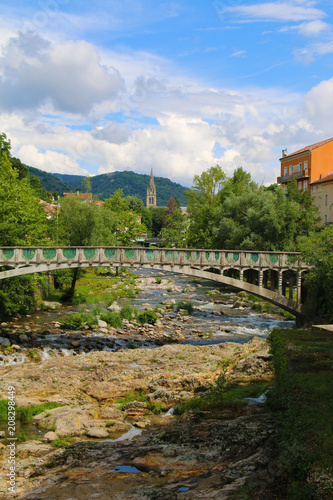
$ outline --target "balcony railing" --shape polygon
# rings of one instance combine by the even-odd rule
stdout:
[[[290,182],[293,179],[309,178],[309,171],[307,170],[304,171],[300,172],[295,172],[290,175],[288,175],[282,176],[277,178],[277,182],[280,183]]]

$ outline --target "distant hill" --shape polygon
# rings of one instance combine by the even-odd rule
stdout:
[[[123,189],[123,196],[136,196],[146,203],[146,194],[150,176],[145,174],[139,174],[129,171],[122,171],[98,175],[90,178],[92,191],[93,195],[98,195],[101,200],[107,199],[118,189]],[[29,168],[30,174],[37,176],[40,180],[43,187],[52,192],[56,191],[61,195],[65,192],[83,191],[83,187],[82,183],[84,176],[71,175],[65,174],[52,174],[30,167]],[[154,177],[157,194],[157,206],[165,206],[171,197],[176,198],[182,207],[186,205],[185,191],[187,188],[166,178],[160,177]]]
[[[61,181],[69,185],[81,185],[82,181],[84,178],[84,176],[77,175],[63,174],[56,173],[54,174],[50,174],[57,178]],[[82,189],[82,185],[81,188],[79,189]]]
[[[52,193],[57,192],[61,197],[64,192],[71,191],[71,187],[67,183],[63,182],[57,178],[52,174],[30,166],[28,168],[30,176],[34,176],[38,177],[41,183],[43,188]]]

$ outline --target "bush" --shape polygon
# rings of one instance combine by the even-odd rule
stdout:
[[[194,310],[193,304],[189,301],[182,301],[178,302],[176,307],[177,311],[182,310],[180,309],[187,311],[188,314],[192,314]]]
[[[128,305],[124,306],[121,309],[120,315],[122,319],[126,319],[130,321],[134,319],[132,318],[135,317],[135,312],[134,308]]]
[[[147,324],[155,324],[157,320],[157,315],[152,311],[146,310],[140,313],[139,312],[138,319],[141,324],[149,323]]]
[[[114,328],[120,328],[122,327],[122,323],[120,314],[112,311],[108,311],[100,315],[100,318],[101,320],[106,322],[106,323]]]
[[[64,318],[61,324],[61,327],[64,328],[71,330],[76,330],[80,329],[83,325],[83,318],[81,314],[77,313],[78,314],[72,314]]]

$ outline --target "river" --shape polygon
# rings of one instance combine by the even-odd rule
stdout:
[[[119,299],[119,305],[130,304],[139,310],[161,306],[165,311],[156,328],[140,334],[125,324],[121,330],[111,332],[99,329],[77,332],[54,329],[55,322],[59,322],[64,315],[76,312],[85,308],[91,309],[94,305],[62,306],[56,311],[39,311],[26,318],[22,318],[4,328],[3,332],[17,348],[3,351],[0,355],[0,366],[9,366],[29,361],[37,354],[35,361],[57,356],[70,356],[98,350],[114,351],[121,349],[140,347],[153,348],[166,342],[158,335],[163,330],[169,342],[176,331],[176,343],[199,345],[206,345],[224,342],[233,342],[244,343],[256,336],[266,338],[272,329],[278,327],[290,328],[294,325],[293,321],[283,319],[276,314],[259,313],[252,309],[253,302],[248,300],[244,302],[235,290],[210,281],[196,279],[183,275],[141,269],[136,271],[138,284],[142,289],[135,299]],[[182,312],[178,313],[174,305],[180,302],[191,302],[195,311],[190,315],[186,315]],[[17,340],[24,333],[28,340],[21,342]]]

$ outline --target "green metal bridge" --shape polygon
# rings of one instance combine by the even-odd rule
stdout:
[[[238,251],[224,250],[147,248],[135,247],[1,247],[0,252],[0,279],[40,272],[47,272],[60,269],[96,267],[121,267],[155,269],[173,272],[222,283],[258,296],[286,310],[299,317],[307,316],[302,301],[302,275],[310,270],[310,266],[302,262],[299,253]]]

